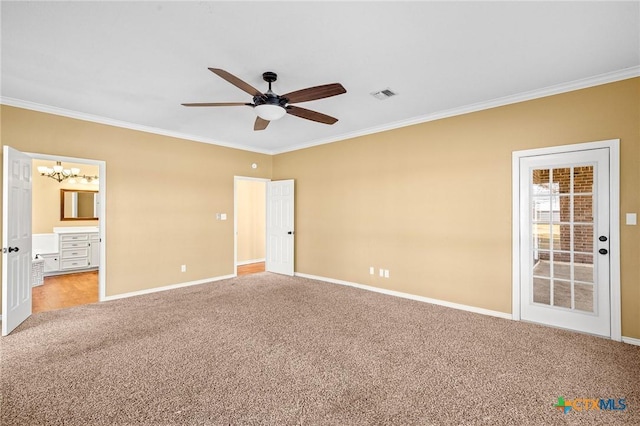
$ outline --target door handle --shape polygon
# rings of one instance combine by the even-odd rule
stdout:
[[[19,247],[9,247],[8,250],[9,253],[13,252],[17,252],[19,251]]]
[[[603,255],[606,255],[608,252],[608,250],[603,248],[601,249],[599,249],[599,253]]]
[[[599,239],[599,241],[604,242],[608,241],[607,240],[607,237],[603,235],[604,236],[600,236]]]
[[[288,231],[288,235],[293,235],[294,233],[294,231]]]

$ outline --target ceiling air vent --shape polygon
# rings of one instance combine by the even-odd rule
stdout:
[[[397,93],[388,88],[386,89],[375,92],[372,92],[371,95],[377,99],[382,100],[384,100],[396,95],[397,95]]]

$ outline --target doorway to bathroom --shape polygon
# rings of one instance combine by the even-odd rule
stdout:
[[[103,300],[106,292],[105,265],[105,240],[106,165],[104,161],[49,155],[37,153],[24,153],[5,145],[3,149],[3,252],[2,275],[2,335],[7,335],[33,313],[32,284],[44,283],[45,263],[49,272],[67,273],[97,271],[97,281],[98,301]],[[34,213],[32,196],[34,180],[53,178],[59,183],[70,178],[70,174],[81,177],[80,171],[65,167],[67,163],[98,166],[97,187],[95,193],[93,211],[98,223],[85,227],[53,226],[50,233],[55,236],[46,243],[39,241],[34,245],[32,222]],[[58,188],[58,201],[52,206],[40,207],[44,210],[56,212],[60,218],[65,215],[62,191]],[[44,167],[40,170],[33,166],[33,160],[43,160],[51,162],[52,166]],[[37,254],[32,248],[41,244],[47,245]],[[89,182],[90,175],[81,175]],[[40,253],[37,261],[33,258]]]
[[[32,248],[34,267],[32,294],[32,314],[98,302],[99,297],[100,234],[98,228],[100,166],[79,161],[67,161],[43,159],[34,155],[32,163]],[[41,271],[42,277],[37,276]]]

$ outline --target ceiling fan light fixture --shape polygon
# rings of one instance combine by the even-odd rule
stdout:
[[[268,121],[272,121],[277,120],[283,117],[286,113],[286,109],[278,105],[266,104],[258,105],[254,108],[257,115],[261,118]]]

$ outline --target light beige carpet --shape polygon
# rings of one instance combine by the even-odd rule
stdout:
[[[1,373],[0,424],[7,425],[460,425],[640,424],[640,347],[556,329],[490,317],[311,280],[261,273],[182,289],[33,315],[10,336],[0,339]],[[562,411],[553,407],[560,398],[626,398],[627,409],[623,411]]]

